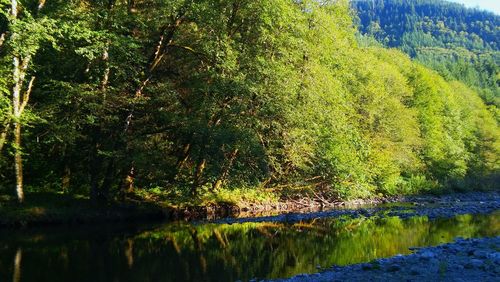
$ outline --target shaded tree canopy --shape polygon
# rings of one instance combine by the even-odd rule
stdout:
[[[41,10],[38,1],[20,1],[18,18],[14,21],[7,13],[10,1],[2,1],[1,33],[5,40],[0,50],[0,130],[7,134],[0,158],[0,187],[5,191],[14,191],[14,152],[22,151],[26,188],[31,191],[52,190],[88,195],[96,199],[118,197],[135,189],[157,188],[168,194],[197,194],[241,187],[279,187],[285,185],[309,185],[340,197],[364,197],[380,193],[388,195],[412,193],[448,187],[492,187],[498,179],[500,149],[497,117],[481,99],[476,91],[459,82],[447,80],[398,51],[358,44],[349,3],[345,1],[243,1],[225,0],[47,1]],[[23,92],[28,88],[29,77],[36,77],[25,112],[18,118],[14,117],[12,107],[12,57],[32,57],[25,70]],[[13,142],[12,122],[22,123],[22,145]],[[481,50],[495,50],[497,41],[490,41]]]

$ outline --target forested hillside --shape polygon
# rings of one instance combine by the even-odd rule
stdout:
[[[0,167],[0,186],[3,193],[13,195],[16,187],[21,201],[23,188],[28,191],[58,191],[84,195],[96,199],[111,199],[129,193],[151,191],[169,197],[196,197],[244,188],[248,191],[271,191],[278,194],[288,187],[305,187],[329,197],[344,198],[405,194],[439,190],[447,187],[464,189],[497,188],[500,165],[500,130],[494,116],[474,90],[459,82],[450,82],[396,50],[359,46],[348,1],[234,0],[55,1],[13,1],[2,1],[0,63]],[[498,17],[485,13],[491,23],[467,29],[466,47],[477,34],[490,36],[486,41],[478,39],[471,51],[463,51],[490,63],[496,80],[498,61],[494,56],[498,46]],[[479,85],[480,89],[494,89],[492,85]],[[400,40],[389,36],[391,46]],[[416,49],[420,61],[425,52]]]
[[[437,71],[448,80],[460,80],[477,91],[488,104],[500,105],[500,68],[500,16],[490,12],[467,8],[459,4],[438,0],[412,0],[408,1],[388,0],[354,0],[352,5],[357,12],[359,28],[362,34],[375,38],[386,46],[399,48],[423,64]]]

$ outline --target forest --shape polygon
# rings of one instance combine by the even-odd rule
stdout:
[[[364,41],[373,38],[386,46],[398,48],[409,55],[417,61],[438,72],[448,81],[459,80],[473,89],[483,98],[488,105],[500,106],[499,70],[500,60],[500,16],[491,12],[467,8],[460,4],[439,0],[414,0],[410,1],[382,0],[369,1],[357,0],[352,2],[352,6],[357,12],[357,21],[360,31],[365,36]]]
[[[500,179],[499,80],[499,16],[438,1],[386,1],[385,15],[377,10],[382,1],[355,1],[359,17],[348,1],[336,0],[238,0],[0,0],[0,195],[23,203],[26,194],[41,192],[76,195],[100,201],[110,201],[132,196],[179,203],[207,199],[226,201],[260,201],[305,195],[318,195],[325,199],[350,199],[447,191],[496,189]],[[429,8],[432,16],[422,16]]]

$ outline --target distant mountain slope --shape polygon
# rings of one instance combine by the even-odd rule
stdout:
[[[461,80],[478,91],[487,103],[500,105],[500,16],[490,12],[467,8],[460,4],[437,0],[353,0],[352,7],[357,11],[359,29],[361,34],[373,37],[386,46],[399,48],[420,62],[436,70],[449,80]]]

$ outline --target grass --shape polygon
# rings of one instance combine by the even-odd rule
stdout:
[[[138,199],[146,201],[151,201],[159,204],[164,207],[180,208],[191,207],[199,207],[219,205],[229,205],[242,207],[254,204],[259,204],[261,205],[277,203],[279,200],[279,196],[275,193],[268,190],[256,188],[242,188],[230,189],[226,188],[213,192],[207,189],[200,189],[197,195],[193,196],[187,188],[178,187],[169,189],[164,189],[157,187],[156,188],[136,190],[133,196]]]
[[[279,197],[275,193],[261,189],[253,189],[243,188],[241,189],[235,189],[231,190],[227,189],[223,189],[215,193],[209,193],[202,196],[201,199],[202,205],[223,203],[240,206],[240,207],[247,206],[253,204],[258,204],[262,205],[278,203]]]

